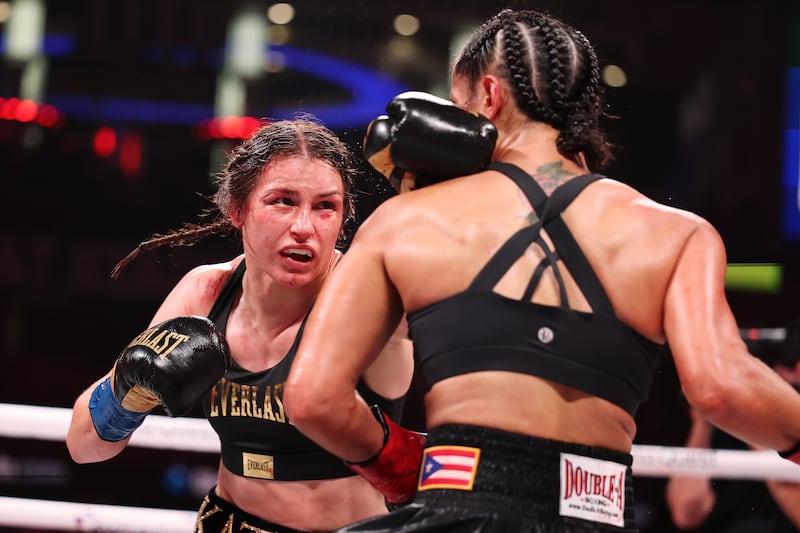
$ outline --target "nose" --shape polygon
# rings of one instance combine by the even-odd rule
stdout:
[[[290,231],[292,235],[298,242],[302,242],[308,239],[314,232],[314,227],[310,208],[306,207],[299,207],[295,212],[294,218],[290,227]]]

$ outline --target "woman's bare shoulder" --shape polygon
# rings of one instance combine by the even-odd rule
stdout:
[[[220,292],[225,283],[230,277],[243,258],[243,256],[239,256],[229,261],[199,265],[188,271],[179,281],[172,290],[165,301],[179,303],[184,307],[184,314],[192,314],[203,315],[207,314]]]
[[[426,202],[420,200],[421,190],[397,195],[381,203],[367,218],[361,225],[356,234],[356,238],[363,241],[368,238],[382,240],[393,237],[400,231],[419,222],[420,218],[426,216],[429,208]]]
[[[650,215],[657,219],[669,219],[676,223],[701,228],[701,227],[710,228],[711,224],[701,216],[693,212],[655,199],[627,184],[612,178],[605,178],[601,182],[603,189],[608,195],[612,195],[624,203],[628,203],[631,208],[643,215]]]
[[[230,276],[244,258],[242,254],[231,260],[215,263],[204,264],[196,266],[191,269],[185,274],[183,279],[208,280],[212,280],[217,278]]]

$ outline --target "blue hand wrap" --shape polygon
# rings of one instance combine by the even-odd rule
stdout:
[[[124,408],[113,392],[109,378],[105,378],[94,390],[89,401],[89,409],[92,420],[97,433],[103,440],[114,442],[120,441],[128,437],[134,430],[140,426],[149,412],[132,411]]]

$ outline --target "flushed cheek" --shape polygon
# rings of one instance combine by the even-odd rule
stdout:
[[[315,225],[317,234],[324,238],[328,238],[332,236],[336,238],[342,230],[343,224],[341,217],[326,217],[320,218],[317,224]]]
[[[256,230],[251,227],[246,227],[242,229],[242,237],[245,244],[248,247],[255,253],[262,256],[278,250],[281,237],[281,231],[279,227],[263,226],[256,226]]]

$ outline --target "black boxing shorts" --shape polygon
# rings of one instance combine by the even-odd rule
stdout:
[[[633,486],[630,454],[607,449],[539,438],[499,430],[467,425],[446,425],[432,429],[427,438],[416,495],[413,502],[386,515],[362,521],[338,530],[339,533],[360,532],[382,533],[439,532],[478,533],[519,531],[545,533],[635,532]]]
[[[304,532],[266,521],[243,511],[233,504],[219,497],[213,487],[202,502],[196,518],[194,533],[218,533],[239,532],[264,533],[302,533]]]

